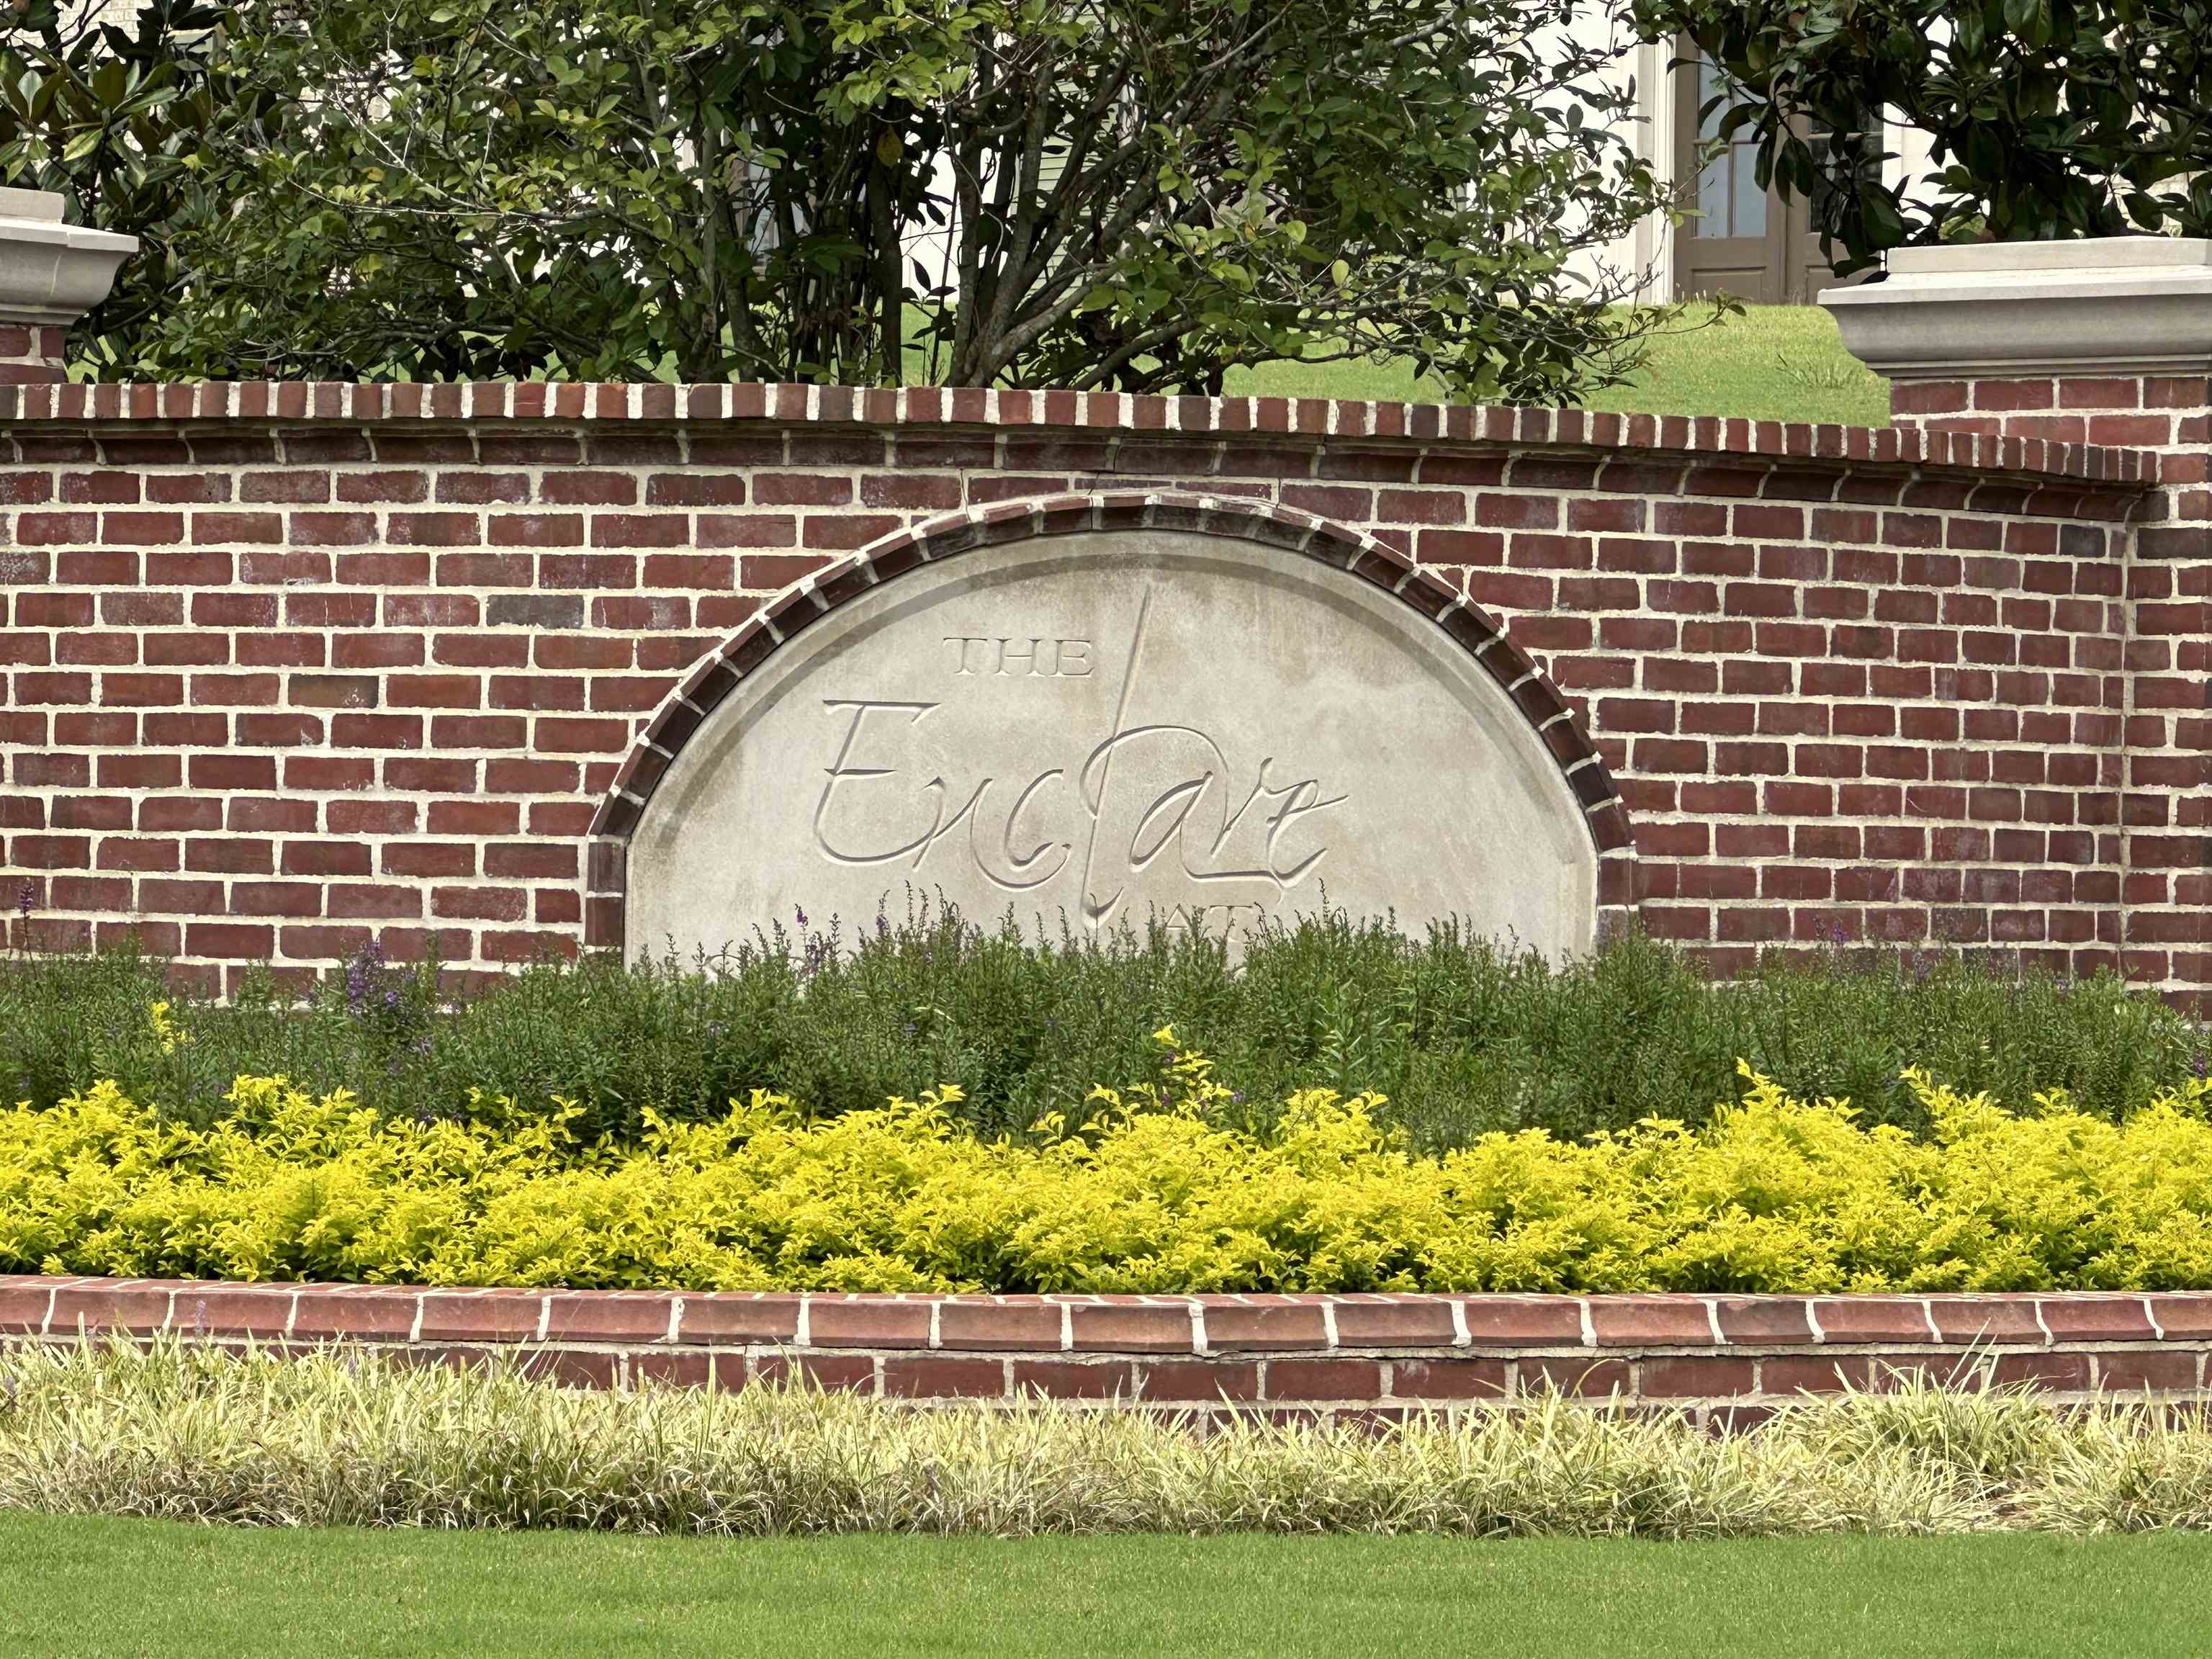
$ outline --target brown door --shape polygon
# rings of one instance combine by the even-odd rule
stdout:
[[[1813,303],[1823,288],[1856,283],[1874,273],[1865,270],[1848,277],[1838,277],[1812,225],[1812,200],[1802,196],[1788,204],[1789,261],[1785,271],[1785,302],[1794,304]],[[1816,132],[1809,140],[1817,159],[1835,143],[1857,143],[1861,165],[1878,179],[1881,164],[1881,130],[1877,118],[1862,138],[1837,140]],[[1816,172],[1816,180],[1825,175]]]
[[[1724,86],[1723,73],[1685,39],[1677,64],[1676,178],[1692,186],[1685,191],[1687,216],[1676,232],[1675,289],[1678,297],[1724,292],[1754,304],[1806,303],[1833,278],[1810,224],[1810,204],[1802,198],[1785,202],[1778,191],[1760,190],[1756,179],[1757,149],[1748,128],[1740,129],[1719,156],[1697,170],[1698,154],[1719,131],[1721,111],[1701,117],[1700,111]]]

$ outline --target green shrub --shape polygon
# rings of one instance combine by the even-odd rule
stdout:
[[[2044,1530],[2078,1532],[2212,1526],[2212,1435],[2201,1417],[2117,1402],[2057,1413],[2016,1392],[1921,1386],[1793,1404],[1748,1432],[1713,1437],[1673,1413],[1643,1415],[1532,1395],[1511,1409],[1428,1415],[1389,1426],[1226,1418],[1201,1435],[1165,1413],[1086,1410],[1044,1403],[922,1411],[842,1394],[757,1386],[734,1394],[652,1388],[629,1394],[560,1389],[502,1370],[406,1366],[358,1349],[288,1358],[167,1344],[146,1353],[122,1346],[0,1354],[0,1510],[163,1516],[212,1524],[591,1529],[733,1537],[866,1532],[1001,1536],[1152,1531],[1189,1535],[1237,1531],[1661,1538]]]
[[[441,999],[434,968],[395,969],[368,957],[321,983],[303,1008],[258,988],[222,1006],[164,989],[161,963],[135,956],[17,957],[0,963],[0,1096],[44,1106],[112,1079],[132,1098],[194,1123],[210,1121],[234,1076],[285,1075],[319,1093],[344,1088],[385,1114],[462,1115],[473,1094],[545,1112],[556,1097],[578,1103],[586,1129],[636,1133],[647,1109],[674,1119],[716,1118],[757,1087],[834,1115],[953,1085],[962,1120],[984,1133],[1023,1133],[1042,1115],[1075,1111],[1097,1079],[1138,1079],[1158,1061],[1150,1033],[1170,1024],[1259,1103],[1314,1086],[1385,1096],[1380,1115],[1429,1148],[1458,1146],[1485,1132],[1540,1127],[1571,1137],[1658,1116],[1700,1122],[1715,1103],[1739,1097],[1739,1057],[1801,1097],[1848,1097],[1870,1121],[1925,1128],[1925,1113],[1899,1077],[1907,1065],[2022,1109],[2042,1090],[2067,1089],[2081,1109],[2114,1119],[2201,1067],[2203,1035],[2185,1019],[2108,976],[2069,985],[2038,975],[2003,978],[1954,956],[1909,969],[1893,961],[1772,959],[1739,981],[1708,983],[1676,951],[1637,939],[1557,969],[1449,927],[1410,939],[1386,924],[1311,918],[1256,940],[1237,969],[1218,945],[1158,929],[1090,939],[976,928],[927,910],[860,937],[775,935],[714,963],[538,964],[455,1006]],[[190,1048],[164,1051],[148,1025],[147,1006],[166,996],[196,1036]]]
[[[1042,1122],[1032,1139],[979,1139],[949,1117],[950,1092],[814,1121],[764,1094],[711,1123],[647,1122],[635,1143],[579,1136],[574,1109],[544,1115],[479,1098],[475,1122],[380,1117],[344,1094],[318,1098],[279,1079],[239,1079],[228,1116],[204,1132],[161,1120],[105,1083],[52,1109],[0,1111],[0,1272],[610,1287],[1108,1292],[1439,1291],[1802,1292],[2212,1287],[2212,1085],[2193,1083],[2115,1123],[2074,1111],[2062,1095],[2022,1116],[1910,1075],[1934,1134],[1860,1126],[1844,1106],[1796,1103],[1763,1078],[1698,1131],[1658,1121],[1577,1144],[1536,1131],[1491,1134],[1437,1157],[1415,1152],[1372,1121],[1373,1097],[1301,1091],[1267,1114],[1250,1114],[1200,1056],[1181,1050],[1170,1059],[1171,1090],[1099,1091],[1089,1117]]]

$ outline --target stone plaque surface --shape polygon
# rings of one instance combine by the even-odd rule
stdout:
[[[1158,917],[1216,933],[1329,906],[1360,916],[1393,914],[1408,932],[1449,915],[1555,954],[1589,948],[1595,928],[1597,856],[1577,802],[1540,739],[1480,665],[1436,625],[1343,569],[1276,548],[1177,530],[1046,537],[981,549],[885,580],[802,630],[747,677],[686,742],[652,794],[629,844],[627,948],[714,951],[772,921],[871,927],[880,908],[903,916],[912,892],[951,901],[972,919],[1095,931]]]

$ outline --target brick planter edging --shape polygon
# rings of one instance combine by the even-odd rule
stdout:
[[[602,1387],[653,1380],[722,1389],[801,1373],[819,1384],[916,1401],[1051,1399],[1091,1403],[1385,1414],[1465,1405],[1542,1389],[1735,1420],[1804,1394],[1877,1386],[1901,1373],[2026,1383],[2060,1398],[2154,1395],[2165,1402],[2211,1400],[2212,1292],[1801,1297],[1488,1295],[911,1296],[531,1290],[0,1276],[0,1340],[67,1341],[99,1333],[311,1346],[357,1342],[447,1364],[511,1353],[561,1382]]]

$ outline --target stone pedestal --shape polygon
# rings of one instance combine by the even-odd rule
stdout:
[[[0,385],[62,380],[68,326],[107,295],[118,268],[138,248],[136,238],[63,223],[63,197],[49,192],[0,188]]]
[[[2115,831],[2124,839],[2124,960],[2131,976],[2167,986],[2212,978],[2212,240],[2130,237],[2070,242],[1979,244],[1896,251],[1887,258],[1886,280],[1822,293],[1848,349],[1892,381],[1893,423],[1924,429],[2139,449],[2153,457],[2158,476],[2129,539],[2124,599],[2124,775],[2115,780]]]
[[[1894,382],[1958,384],[1992,379],[2161,376],[2212,373],[2212,240],[2142,236],[2069,242],[1985,243],[1898,250],[1888,257],[1883,282],[1826,290],[1820,302],[1836,317],[1847,349]]]

